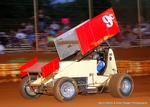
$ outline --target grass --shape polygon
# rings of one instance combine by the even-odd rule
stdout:
[[[18,63],[26,62],[30,61],[24,58],[15,58],[17,59],[9,60],[7,61],[10,63]]]
[[[20,58],[16,58],[16,59],[6,61],[9,63],[24,63],[29,61],[33,59]],[[51,60],[47,59],[39,59],[39,62],[49,62]]]

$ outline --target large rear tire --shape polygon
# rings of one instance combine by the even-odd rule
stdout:
[[[67,102],[72,101],[77,97],[78,91],[77,85],[76,81],[70,78],[66,77],[63,77],[59,79],[55,82],[53,90],[54,97],[59,101],[62,102]]]
[[[29,77],[24,77],[26,78],[23,78],[20,84],[20,86],[19,90],[22,97],[29,99],[34,99],[39,97],[41,95],[36,93],[35,93],[33,88],[29,86]],[[32,82],[36,80],[36,76],[30,76],[30,80],[31,78],[30,82]]]
[[[109,91],[111,96],[116,97],[127,97],[131,95],[133,91],[134,85],[133,81],[131,77],[132,76],[130,76],[127,74],[116,74],[112,76],[109,82]]]

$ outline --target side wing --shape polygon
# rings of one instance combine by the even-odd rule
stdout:
[[[59,56],[60,60],[65,59],[67,57],[68,57],[76,52],[80,50],[79,43],[76,32],[76,27],[77,29],[80,25],[81,26],[88,21],[88,20],[84,22],[73,28],[61,35],[54,39],[54,42]]]

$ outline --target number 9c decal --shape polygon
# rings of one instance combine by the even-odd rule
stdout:
[[[103,22],[107,24],[105,25],[109,28],[113,26],[113,21],[112,21],[114,18],[112,14],[108,15],[106,15],[102,17]]]

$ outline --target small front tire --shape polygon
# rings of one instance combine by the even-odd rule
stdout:
[[[132,76],[130,76],[127,74],[116,74],[112,76],[109,82],[109,91],[111,95],[111,96],[116,97],[127,97],[131,95],[133,91],[134,85],[133,81],[131,77]]]

